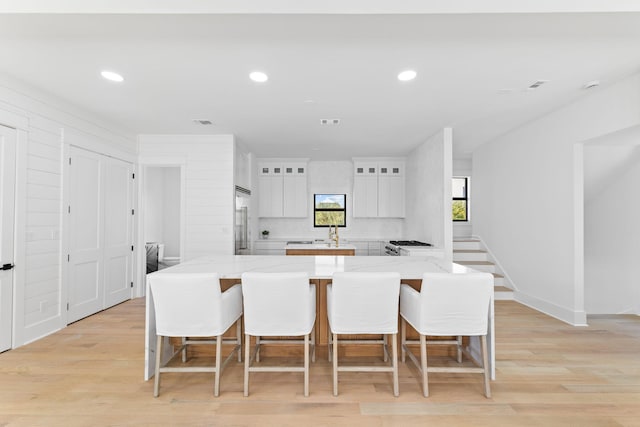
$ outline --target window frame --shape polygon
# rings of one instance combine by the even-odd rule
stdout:
[[[315,193],[313,199],[313,214],[314,228],[326,228],[337,225],[340,228],[345,228],[347,224],[347,194],[343,193]],[[344,208],[316,208],[316,195],[340,195],[344,197]],[[342,212],[344,215],[344,225],[334,224],[320,225],[316,223],[316,212]]]
[[[465,197],[452,197],[452,202],[459,201],[465,201],[465,219],[457,219],[453,218],[453,210],[452,213],[452,222],[469,222],[469,176],[453,176],[452,179],[464,179]]]

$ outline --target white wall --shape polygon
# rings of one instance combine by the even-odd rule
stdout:
[[[480,147],[473,155],[474,193],[473,225],[475,234],[482,238],[500,262],[520,292],[515,293],[518,300],[573,324],[584,324],[586,320],[584,309],[583,256],[581,221],[583,217],[582,195],[574,194],[574,184],[582,188],[582,175],[574,180],[574,158],[581,150],[582,142],[598,136],[637,125],[640,120],[640,76],[635,75],[616,84],[589,92],[573,103],[520,127],[505,135]]]
[[[181,206],[181,173],[180,168],[164,168],[164,189],[165,189],[163,210],[164,212],[164,231],[165,257],[180,257],[180,228],[181,214],[180,210]]]
[[[637,264],[640,259],[640,223],[637,219],[640,213],[640,146],[586,145],[584,151],[584,162],[585,176],[590,176],[592,171],[602,169],[603,159],[618,159],[624,156],[624,162],[621,166],[617,161],[611,162],[611,175],[605,175],[599,181],[605,181],[604,187],[597,181],[585,182],[585,194],[591,194],[585,201],[585,309],[588,314],[599,314],[640,313],[640,280],[637,273]],[[636,133],[636,141],[640,144],[640,129]],[[595,187],[594,193],[590,187]]]
[[[444,248],[446,257],[452,259],[452,227],[451,210],[452,146],[452,131],[449,127],[431,137],[417,148],[408,156],[407,165],[406,217],[405,226],[406,233],[414,239],[429,242],[437,247]]]
[[[206,255],[234,254],[233,228],[235,199],[234,178],[235,143],[232,135],[140,135],[138,139],[140,162],[146,165],[184,165],[185,171],[184,217],[185,227],[183,261]]]
[[[0,123],[18,129],[18,142],[16,196],[16,231],[14,287],[14,348],[56,331],[66,325],[67,286],[63,278],[66,273],[67,236],[73,224],[66,224],[65,211],[64,166],[70,144],[135,163],[135,138],[88,113],[4,76],[0,76]]]
[[[270,230],[270,237],[315,238],[328,238],[328,232],[326,228],[313,228],[313,195],[323,193],[347,194],[347,227],[340,230],[340,236],[345,239],[354,238],[367,238],[388,240],[403,238],[403,220],[396,218],[353,218],[353,163],[349,161],[310,161],[308,165],[307,184],[309,198],[307,202],[308,208],[308,218],[259,218],[259,230]]]

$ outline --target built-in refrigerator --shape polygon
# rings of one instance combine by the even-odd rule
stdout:
[[[249,227],[250,215],[250,198],[251,194],[250,190],[244,188],[236,185],[235,198],[235,255],[248,255],[251,253],[250,248],[250,231]]]

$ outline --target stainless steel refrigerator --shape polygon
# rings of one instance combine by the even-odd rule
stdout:
[[[250,255],[250,233],[249,229],[250,213],[250,199],[251,191],[242,187],[236,186],[235,197],[235,255]]]

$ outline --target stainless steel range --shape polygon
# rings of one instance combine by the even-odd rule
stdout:
[[[410,255],[409,251],[413,248],[413,249],[431,247],[431,244],[414,240],[392,240],[385,244],[385,255],[392,256]]]

